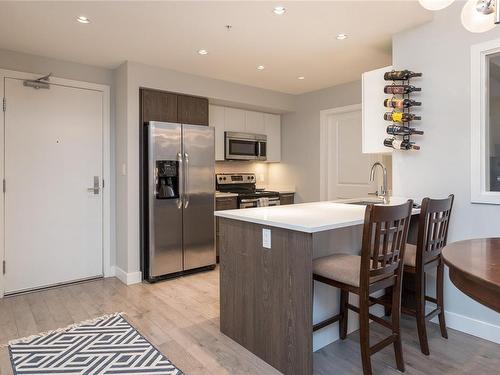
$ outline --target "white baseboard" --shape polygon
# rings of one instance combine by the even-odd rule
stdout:
[[[447,327],[490,341],[500,344],[500,326],[499,326],[486,322],[475,319],[449,311],[445,311],[445,318]],[[426,313],[430,312],[436,307],[432,303],[430,307],[427,303],[426,309]],[[430,321],[433,323],[438,324],[438,318],[437,316]]]
[[[115,276],[122,282],[127,285],[137,284],[142,282],[142,273],[139,271],[127,273],[119,267],[118,266],[114,266],[112,267],[112,271],[111,273]]]

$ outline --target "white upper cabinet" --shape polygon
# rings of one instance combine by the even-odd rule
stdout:
[[[384,146],[382,141],[387,137],[386,128],[389,123],[383,119],[384,113],[387,111],[384,106],[384,99],[390,97],[384,91],[384,85],[390,84],[384,80],[384,73],[393,69],[392,65],[383,68],[363,73],[362,76],[362,153],[389,153],[393,150]]]
[[[245,111],[245,131],[249,133],[261,134],[265,134],[266,129],[264,119],[265,114],[260,112],[249,111]]]
[[[273,114],[264,114],[265,126],[265,133],[267,136],[267,162],[281,162],[281,116]]]
[[[246,130],[245,121],[246,123],[246,118],[245,111],[240,109],[225,107],[225,131],[240,132],[245,132]]]
[[[225,112],[225,108],[223,107],[213,105],[209,105],[209,126],[215,128],[215,160],[219,161],[224,160],[224,146]]]
[[[281,161],[281,115],[276,115],[253,111],[247,111],[233,108],[214,105],[209,105],[209,126],[215,127],[215,161],[221,161],[225,160],[224,144],[225,142],[225,131],[253,133],[267,135],[267,161],[272,162],[277,162]]]

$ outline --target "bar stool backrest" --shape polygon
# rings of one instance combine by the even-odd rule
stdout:
[[[361,263],[361,285],[367,286],[372,282],[382,278],[400,274],[402,269],[404,253],[408,233],[413,201],[409,200],[401,205],[390,206],[374,205],[369,205],[366,207],[363,232]]]
[[[448,198],[442,199],[436,199],[424,198],[422,201],[418,232],[416,256],[416,268],[420,265],[424,265],[440,256],[442,249],[446,244],[447,240],[449,224],[454,198],[452,193]]]

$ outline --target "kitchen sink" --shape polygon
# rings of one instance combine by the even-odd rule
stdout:
[[[359,206],[365,206],[371,204],[384,204],[384,201],[358,201],[356,202],[349,202],[346,204],[355,204]]]
[[[382,205],[384,204],[383,200],[359,200],[361,201],[345,202],[346,204],[359,205],[379,204]],[[415,209],[419,209],[421,208],[420,204],[414,203],[413,204],[413,208]]]
[[[346,202],[346,204],[361,205],[378,204],[383,204],[385,203],[381,200],[375,201],[377,200],[361,200],[363,201]]]

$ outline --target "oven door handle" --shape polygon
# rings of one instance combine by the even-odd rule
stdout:
[[[258,199],[241,199],[241,201],[239,202],[244,203],[252,203],[257,202]]]

